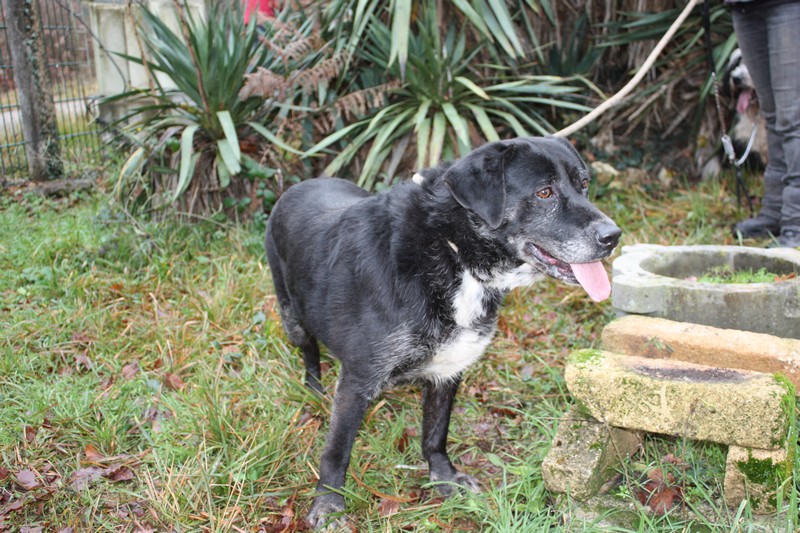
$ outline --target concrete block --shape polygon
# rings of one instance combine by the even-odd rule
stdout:
[[[604,328],[602,335],[603,349],[613,353],[663,359],[673,359],[701,365],[748,370],[773,374],[780,373],[787,377],[795,386],[796,390],[800,388],[800,340],[738,330],[724,329],[709,326],[636,315],[630,315],[614,321]]]
[[[727,505],[732,508],[738,508],[742,501],[746,499],[750,501],[752,511],[757,514],[763,514],[774,513],[777,509],[778,491],[783,489],[784,501],[788,501],[788,493],[792,486],[790,479],[792,474],[791,461],[787,452],[787,448],[776,450],[761,450],[730,446],[726,462],[726,472],[724,480],[724,498]]]
[[[765,374],[741,370],[723,369],[681,362],[620,355],[594,350],[583,350],[571,354],[565,372],[567,385],[572,395],[595,418],[612,426],[762,449],[777,449],[785,445],[790,425],[791,406],[794,401],[794,387],[787,381]]]
[[[573,498],[583,501],[595,495],[603,484],[607,481],[617,465],[636,451],[641,444],[640,435],[635,432],[608,426],[582,413],[574,406],[561,418],[553,444],[542,464],[542,475],[545,486],[550,492],[567,493]]]
[[[717,327],[766,333],[783,337],[800,338],[800,276],[789,277],[800,272],[800,251],[786,248],[767,249],[735,246],[674,246],[636,245],[623,247],[621,256],[614,260],[612,267],[612,304],[619,314],[639,314]],[[713,268],[725,268],[733,271],[766,269],[770,272],[786,277],[781,281],[764,283],[719,284],[701,282],[697,279],[710,272]]]

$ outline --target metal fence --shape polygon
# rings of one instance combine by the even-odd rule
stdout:
[[[99,156],[101,146],[98,127],[92,123],[92,114],[90,110],[96,90],[91,35],[82,21],[86,20],[80,0],[39,0],[41,19],[46,58],[48,65],[47,74],[53,92],[62,156],[66,170],[82,167],[95,161]],[[0,2],[0,170],[5,178],[22,178],[28,173],[25,147],[19,115],[18,95],[14,84],[13,69],[8,42],[6,18]]]

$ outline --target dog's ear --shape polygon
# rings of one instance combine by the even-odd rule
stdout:
[[[499,141],[484,145],[452,165],[444,174],[443,179],[449,191],[458,203],[478,216],[492,229],[497,229],[503,221],[506,199],[505,174],[505,163],[513,153],[514,143]]]

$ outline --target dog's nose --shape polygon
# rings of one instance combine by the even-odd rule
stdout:
[[[615,247],[618,243],[621,235],[621,231],[615,224],[607,223],[601,223],[596,228],[597,239],[598,243],[609,248]]]

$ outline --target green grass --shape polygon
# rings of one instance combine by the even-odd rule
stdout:
[[[717,284],[770,283],[775,281],[779,276],[773,273],[768,272],[766,268],[761,268],[756,271],[752,269],[734,270],[729,266],[724,266],[715,268],[698,278],[698,282]]]
[[[133,223],[100,197],[75,197],[54,201],[29,196],[0,199],[0,531],[39,526],[50,532],[71,526],[76,531],[246,531],[296,529],[309,506],[330,410],[330,400],[316,398],[302,386],[302,361],[281,332],[261,243],[263,229],[208,221],[193,225]],[[573,349],[598,347],[600,331],[614,316],[609,302],[594,305],[579,289],[549,281],[508,295],[497,336],[485,358],[467,373],[455,407],[449,448],[455,463],[483,480],[484,493],[443,500],[430,489],[420,456],[419,389],[410,386],[389,391],[373,406],[357,438],[346,489],[349,515],[358,531],[749,531],[749,508],[730,510],[719,504],[726,451],[719,446],[665,438],[648,438],[641,452],[623,468],[611,497],[632,506],[603,518],[625,524],[612,528],[583,518],[574,502],[548,494],[542,486],[540,464],[550,445],[559,418],[572,403],[562,377],[565,358]],[[717,184],[667,193],[638,186],[619,188],[600,186],[599,204],[624,228],[623,244],[650,242],[660,244],[732,243],[727,226],[735,216],[730,193]],[[638,503],[637,495],[655,467],[672,473],[687,502],[663,516],[654,516]],[[798,527],[796,493],[782,500],[790,509],[787,530]],[[332,392],[337,366],[331,361],[323,385]],[[704,504],[712,511],[699,519],[689,511]],[[36,483],[25,491],[26,471],[34,472]],[[80,486],[93,467],[99,474]]]

